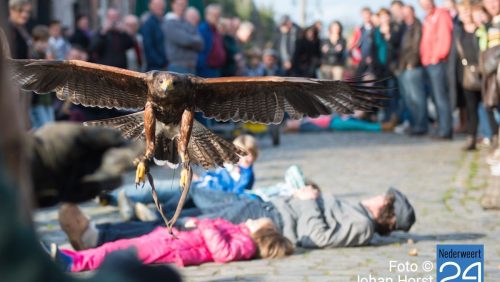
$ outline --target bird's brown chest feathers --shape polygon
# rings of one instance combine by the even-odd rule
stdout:
[[[163,101],[156,101],[152,101],[154,112],[156,119],[166,124],[176,124],[180,123],[183,111],[187,106],[183,103],[166,103]]]
[[[166,124],[176,124],[180,123],[182,115],[183,109],[184,111],[183,107],[179,107],[179,105],[170,105],[172,104],[164,105],[156,103],[153,102],[153,106],[156,119]]]

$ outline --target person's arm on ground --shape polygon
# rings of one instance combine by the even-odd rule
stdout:
[[[233,225],[233,224],[221,219],[217,219],[215,220],[201,220],[196,224],[200,230],[208,248],[215,262],[227,262],[252,258],[256,251],[256,246],[249,234],[244,233],[240,228]]]

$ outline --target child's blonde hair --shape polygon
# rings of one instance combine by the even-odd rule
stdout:
[[[257,246],[257,253],[256,257],[261,258],[281,258],[290,255],[294,252],[294,247],[291,241],[282,235],[275,229],[273,225],[265,225],[251,235],[252,239],[253,239]]]
[[[233,144],[245,150],[255,158],[253,159],[257,159],[259,150],[256,139],[253,136],[249,135],[240,135],[233,140]]]

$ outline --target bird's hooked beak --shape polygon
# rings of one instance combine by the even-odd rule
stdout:
[[[163,81],[160,85],[160,87],[165,93],[169,91],[172,91],[174,89],[173,84],[174,83],[170,80],[163,80]]]

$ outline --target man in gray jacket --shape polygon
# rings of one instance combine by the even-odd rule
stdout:
[[[270,202],[265,202],[255,199],[242,199],[205,209],[183,209],[183,218],[179,219],[178,224],[185,224],[189,219],[188,215],[200,218],[222,218],[237,224],[247,220],[265,217],[270,218],[278,229],[289,239],[298,246],[306,248],[324,248],[358,246],[369,244],[374,234],[386,235],[395,230],[408,231],[415,222],[415,212],[408,200],[401,192],[393,188],[389,189],[386,193],[355,203],[351,203],[331,195],[321,195],[319,189],[309,185],[297,191],[292,197],[275,199]],[[162,220],[148,222],[129,222],[114,224],[104,224],[90,230],[83,230],[77,226],[67,233],[74,241],[80,240],[81,234],[92,234],[93,241],[74,248],[89,248],[120,239],[137,237],[149,233],[159,226],[164,225]],[[92,226],[77,207],[67,207],[61,216],[68,219],[66,224],[73,225],[74,220],[87,222],[81,226]],[[206,190],[207,193],[219,193],[220,199],[225,196],[223,191]]]
[[[413,208],[404,195],[399,191],[393,188],[389,189],[386,193],[355,203],[351,203],[331,195],[325,195],[321,196],[319,190],[308,186],[295,193],[293,197],[273,200],[272,203],[281,217],[283,234],[298,245],[305,248],[323,248],[367,245],[371,240],[374,234],[387,235],[394,230],[401,230],[408,231],[415,221],[415,216]]]
[[[169,63],[168,70],[171,71],[181,73],[195,73],[198,52],[203,49],[203,40],[198,31],[197,27],[192,25],[184,19],[187,6],[187,0],[173,0],[171,3],[172,12],[170,12],[165,15],[164,28],[166,36],[166,40],[165,40],[167,56]]]

